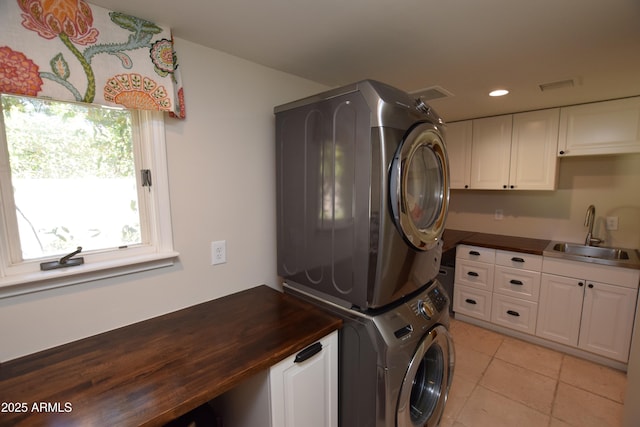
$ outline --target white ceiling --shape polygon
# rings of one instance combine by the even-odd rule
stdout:
[[[454,96],[428,102],[448,121],[593,101],[640,94],[640,1],[636,0],[137,0],[88,0],[95,4],[170,26],[175,36],[280,70],[331,86],[338,86],[369,78],[376,79],[410,92],[438,85]],[[537,85],[574,78],[574,87],[541,91]],[[498,86],[507,88],[512,92],[503,98],[488,98],[487,93]]]

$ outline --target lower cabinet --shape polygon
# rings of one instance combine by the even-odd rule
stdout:
[[[640,283],[640,270],[499,250],[463,245],[458,245],[456,255],[456,266],[453,302],[454,312],[471,321],[479,321],[484,327],[505,327],[523,334],[518,337],[536,342],[546,342],[551,347],[578,353],[618,367],[628,363],[632,332],[638,298],[638,287]],[[573,349],[559,347],[552,343],[558,343]]]
[[[291,356],[271,368],[269,378],[271,402],[271,427],[337,427],[338,423],[337,396],[337,374],[338,370],[337,359],[337,331],[322,340]]]
[[[338,427],[338,332],[335,331],[314,344],[274,365],[269,369],[254,375],[238,386],[209,403],[221,417],[224,427]]]
[[[584,350],[626,363],[628,360],[638,289],[579,279],[548,274],[543,274],[536,335],[563,344],[580,348]]]

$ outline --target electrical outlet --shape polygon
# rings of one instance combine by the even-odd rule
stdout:
[[[494,215],[494,219],[497,220],[503,220],[504,218],[504,214],[503,209],[496,209]]]
[[[606,219],[606,229],[610,231],[613,231],[618,230],[618,217],[616,216],[607,216]]]
[[[211,264],[214,265],[226,263],[226,243],[225,239],[220,241],[215,241],[211,243]]]

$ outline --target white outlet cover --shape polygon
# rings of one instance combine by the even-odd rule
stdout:
[[[226,263],[226,243],[225,239],[220,241],[215,241],[211,243],[211,264],[216,265]]]

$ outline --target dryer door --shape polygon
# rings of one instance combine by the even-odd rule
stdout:
[[[447,155],[443,139],[437,127],[430,123],[420,123],[409,130],[395,154],[390,173],[390,199],[393,216],[397,227],[404,238],[410,245],[419,250],[429,250],[435,246],[444,229],[449,199],[449,173]]]
[[[396,423],[398,427],[428,427],[437,426],[442,416],[453,374],[455,360],[452,339],[444,326],[438,326],[424,336],[417,348],[411,360],[406,374],[401,386],[396,417]]]

